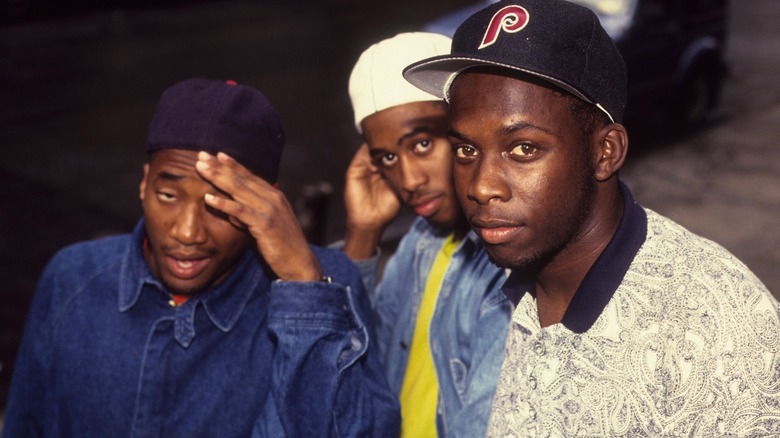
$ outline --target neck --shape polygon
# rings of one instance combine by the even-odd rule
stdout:
[[[459,215],[452,230],[454,234],[455,240],[461,240],[466,234],[470,230],[470,225],[465,216]]]
[[[590,215],[574,238],[547,264],[538,273],[535,280],[535,291],[541,327],[544,327],[561,322],[568,306],[588,272],[609,243],[617,230],[623,213],[623,201],[616,183],[609,189],[598,191]]]
[[[433,227],[437,230],[436,233],[442,235],[448,235],[452,233],[455,241],[459,241],[466,235],[470,228],[470,224],[463,215],[458,215],[454,222],[447,226],[439,225],[435,225],[429,222]]]

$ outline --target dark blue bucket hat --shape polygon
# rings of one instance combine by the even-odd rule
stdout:
[[[158,103],[150,124],[147,141],[147,151],[151,152],[161,149],[181,149],[213,153],[224,152],[231,156],[254,173],[271,183],[277,182],[285,136],[279,116],[267,98],[256,89],[229,81],[220,81],[195,78],[177,83],[164,91]]]

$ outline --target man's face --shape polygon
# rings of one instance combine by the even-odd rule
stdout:
[[[587,137],[582,135],[579,121],[574,118],[568,104],[571,97],[519,79],[478,72],[465,72],[457,78],[451,90],[450,109],[451,121],[450,139],[455,154],[454,177],[458,197],[467,219],[484,240],[491,258],[502,267],[538,270],[554,259],[572,243],[586,234],[595,185]]]
[[[196,171],[197,152],[177,149],[163,149],[154,153],[144,168],[144,176],[140,186],[140,197],[143,207],[148,243],[144,245],[144,252],[147,263],[153,275],[160,280],[174,293],[193,294],[220,282],[226,277],[250,242],[248,235],[231,224],[226,217],[205,205],[204,198],[205,193],[217,194],[218,190],[199,176]]]
[[[447,107],[441,102],[415,102],[396,106],[380,111],[364,119],[362,125],[365,138],[369,148],[373,163],[379,168],[388,183],[402,201],[413,208],[416,213],[438,228],[450,229],[454,226],[462,214],[458,205],[452,181],[452,162],[451,147],[446,138],[447,128]]]

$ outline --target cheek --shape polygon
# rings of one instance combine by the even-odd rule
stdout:
[[[401,192],[402,184],[402,178],[400,170],[398,165],[397,165],[391,169],[387,169],[382,171],[383,178],[390,187],[396,194],[400,196]]]
[[[452,191],[451,187],[453,186],[454,182],[452,162],[449,155],[445,156],[437,156],[425,161],[423,167],[423,171],[428,175],[428,179],[433,182],[436,187],[445,191]]]
[[[471,182],[472,175],[469,166],[463,166],[455,164],[453,168],[452,174],[456,196],[459,203],[466,209],[466,204],[470,203],[467,197],[468,188]]]
[[[235,227],[226,220],[216,218],[208,225],[208,232],[211,237],[217,246],[221,247],[222,252],[229,254],[239,254],[246,248],[249,242],[248,236],[242,231]]]
[[[157,243],[158,236],[162,235],[169,225],[169,221],[167,220],[167,216],[164,211],[154,206],[152,202],[151,203],[147,197],[147,201],[142,204],[144,215],[145,226],[147,234],[154,243]]]

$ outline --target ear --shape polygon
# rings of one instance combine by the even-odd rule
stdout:
[[[144,174],[139,186],[139,197],[142,202],[145,200],[145,192],[148,180],[149,170],[149,163],[145,163],[143,167]]]
[[[598,131],[597,138],[597,143],[595,149],[595,177],[597,181],[602,182],[607,180],[617,173],[624,163],[628,149],[628,137],[627,132],[624,126],[620,124],[608,124]]]

